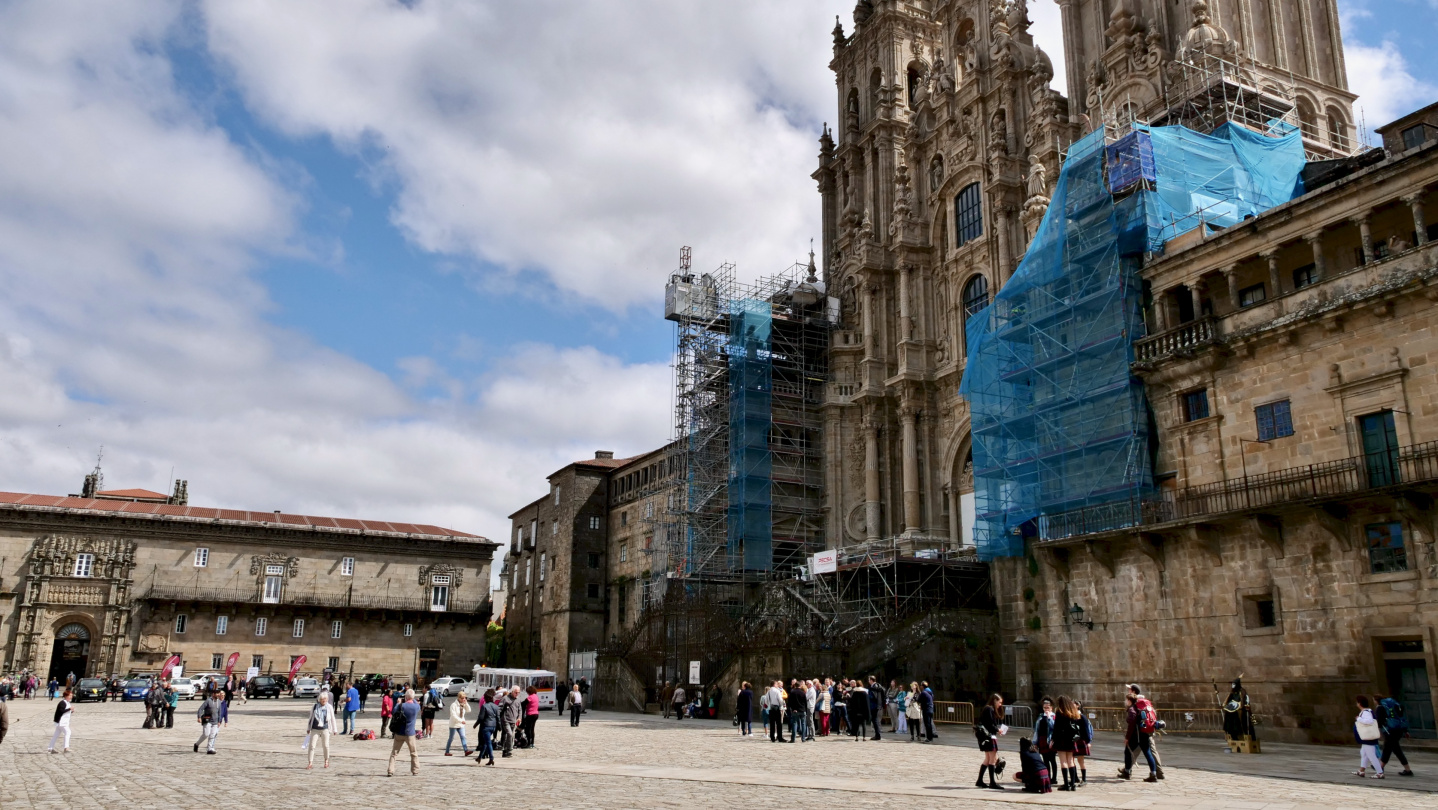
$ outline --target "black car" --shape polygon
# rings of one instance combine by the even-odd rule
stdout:
[[[74,689],[74,702],[78,703],[88,701],[107,702],[109,691],[108,684],[103,679],[95,678],[81,678]]]
[[[280,697],[282,690],[275,678],[270,676],[258,676],[248,681],[246,692],[247,698],[272,697],[276,698]]]
[[[292,690],[293,685],[287,675],[275,675],[266,677],[272,677],[276,682],[282,692],[288,692]]]

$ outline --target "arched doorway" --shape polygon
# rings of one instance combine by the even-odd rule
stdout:
[[[51,655],[48,677],[57,679],[63,684],[72,673],[76,679],[87,675],[90,641],[90,631],[86,626],[78,622],[70,622],[56,629]]]

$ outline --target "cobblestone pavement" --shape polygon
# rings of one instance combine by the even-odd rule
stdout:
[[[1176,741],[1165,749],[1167,780],[1157,784],[1113,779],[1114,765],[1101,747],[1089,770],[1090,784],[1074,794],[1027,795],[1012,787],[1003,793],[973,788],[980,757],[962,727],[941,727],[942,745],[915,744],[886,734],[882,743],[833,737],[810,744],[770,744],[758,726],[752,738],[740,738],[728,722],[663,720],[657,717],[592,712],[576,729],[550,712],[541,717],[537,746],[488,769],[442,753],[447,733],[438,723],[436,737],[421,741],[420,776],[410,777],[403,762],[394,779],[384,777],[390,742],[336,739],[332,768],[307,771],[301,745],[308,702],[281,698],[233,706],[230,726],[219,733],[217,757],[193,754],[195,703],[181,704],[174,729],[143,731],[139,704],[84,704],[76,708],[71,755],[46,755],[54,705],[45,700],[11,702],[12,732],[0,746],[0,808],[50,808],[331,807],[341,802],[366,807],[445,808],[472,805],[536,807],[714,807],[741,804],[778,808],[888,807],[995,808],[1017,802],[1095,808],[1432,808],[1438,810],[1438,795],[1416,790],[1385,790],[1386,784],[1351,776],[1356,752],[1289,745],[1290,752],[1241,759],[1215,753],[1213,741]],[[1283,763],[1305,754],[1339,784],[1284,777]],[[1419,772],[1438,770],[1438,758],[1422,753],[1413,763]],[[1228,765],[1271,769],[1275,775],[1222,772]],[[377,711],[362,715],[361,727],[379,729]]]

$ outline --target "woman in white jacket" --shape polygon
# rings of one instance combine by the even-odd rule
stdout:
[[[309,717],[308,724],[308,756],[307,769],[312,769],[316,747],[323,747],[323,768],[330,767],[330,737],[337,732],[337,724],[334,709],[329,704],[330,693],[326,691],[321,691]]]
[[[449,735],[444,754],[446,756],[452,756],[451,748],[454,737],[457,733],[460,739],[464,755],[469,756],[472,752],[468,745],[465,732],[465,725],[467,718],[467,699],[462,691],[454,702],[450,704],[448,712],[448,721]]]
[[[1360,694],[1355,700],[1359,711],[1354,725],[1355,737],[1360,746],[1360,766],[1355,774],[1361,777],[1365,776],[1366,767],[1371,765],[1374,772],[1374,778],[1385,778],[1379,755],[1379,747],[1381,739],[1381,732],[1371,708],[1369,697]]]

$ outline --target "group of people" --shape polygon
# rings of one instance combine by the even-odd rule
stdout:
[[[6,676],[0,679],[0,700],[23,699],[33,699],[40,686],[40,679],[32,673],[23,672],[14,677]],[[52,701],[59,686],[58,680],[52,677],[48,681],[47,690]]]
[[[881,722],[886,715],[895,734],[909,732],[911,741],[931,741],[938,736],[934,731],[934,695],[927,682],[910,682],[907,687],[892,680],[886,689],[872,674],[866,679],[791,679],[788,685],[777,679],[758,695],[757,708],[771,742],[783,742],[785,727],[789,730],[788,742],[807,741],[833,734],[846,734],[855,739],[881,740]],[[742,683],[737,696],[735,722],[742,737],[752,735],[752,718],[756,705],[755,688],[747,681]]]
[[[433,717],[441,711],[447,712],[449,735],[443,755],[453,756],[453,741],[458,735],[464,757],[477,753],[468,742],[466,727],[472,718],[478,737],[477,764],[491,766],[495,764],[495,749],[500,748],[502,757],[511,757],[514,748],[533,748],[539,711],[539,696],[536,688],[515,686],[507,690],[488,689],[473,707],[466,694],[460,693],[446,708],[443,695],[431,688],[419,699],[412,688],[384,694],[381,704],[382,736],[387,731],[394,737],[386,775],[394,776],[396,759],[403,748],[409,751],[411,775],[418,775],[418,756],[415,741],[432,733]],[[333,715],[322,712],[326,699],[324,694],[310,716],[310,735],[320,734],[325,754],[325,768],[329,763],[328,737],[332,730],[326,728],[325,722],[333,723]],[[584,700],[576,682],[568,696],[571,708],[571,724],[576,725]],[[310,748],[310,768],[313,763],[313,748]]]
[[[1409,735],[1409,725],[1402,705],[1392,697],[1358,695],[1354,700],[1359,711],[1354,724],[1354,736],[1360,747],[1360,765],[1355,775],[1364,778],[1371,767],[1373,778],[1385,779],[1385,769],[1392,757],[1396,755],[1403,768],[1399,775],[1411,777],[1413,773],[1401,745],[1402,739]]]

